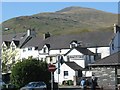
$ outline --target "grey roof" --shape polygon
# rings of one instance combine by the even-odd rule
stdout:
[[[31,38],[22,48],[34,46],[32,47],[38,47],[39,45],[43,46],[45,44],[44,41],[43,37],[37,36],[35,36]]]
[[[83,68],[74,62],[65,62],[66,66],[67,65],[74,70],[83,70]]]
[[[84,47],[99,46],[108,46],[111,39],[111,37],[113,34],[113,32],[109,31],[103,31],[105,32],[99,31],[94,31],[92,32],[87,32],[78,34],[64,35],[55,36],[51,35],[49,38],[45,39],[44,40],[43,36],[39,36],[37,35],[36,37],[32,37],[32,39],[30,39],[23,47],[22,45],[23,49],[25,47],[34,46],[38,47],[39,50],[43,48],[43,45],[48,44],[50,44],[50,49],[58,49],[65,48],[69,48],[69,43],[70,45],[71,41],[75,40],[79,42],[82,42],[82,44]],[[6,35],[4,36],[3,34],[3,41],[8,40],[6,41],[10,41],[14,38],[12,37],[15,36],[14,39],[14,40],[18,40],[20,41],[23,39],[21,38],[25,36],[25,33],[19,33],[21,34],[16,34],[16,37],[14,34],[12,35]]]
[[[69,46],[71,42],[71,41],[75,40],[79,42],[82,42],[82,44],[84,47],[99,46],[109,46],[109,43],[111,39],[111,37],[113,34],[111,31],[110,33],[104,32],[90,32],[88,33],[74,34],[70,35],[66,35],[52,36],[48,38],[45,40],[44,40],[43,44],[39,44],[39,48],[40,50],[43,46],[45,42],[46,43],[50,44],[50,49],[56,49],[65,48],[69,48]]]
[[[27,34],[25,33],[18,33],[16,34],[12,34],[2,35],[2,41],[6,41],[19,40],[19,42],[22,38],[23,37]]]
[[[118,53],[111,54],[111,55],[106,57],[102,59],[97,60],[97,61],[92,64],[88,64],[91,66],[98,66],[111,65],[120,65],[120,52],[116,52]]]
[[[84,54],[85,55],[94,55],[96,54],[92,52],[86,48],[82,47],[76,47],[75,49],[80,52]]]
[[[95,55],[95,53],[91,52],[91,51],[84,47],[74,47],[76,48],[71,48],[65,55],[65,56],[69,53],[74,49],[75,49],[85,55]]]

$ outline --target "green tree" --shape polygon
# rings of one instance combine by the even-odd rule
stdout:
[[[48,83],[50,79],[50,72],[48,71],[48,67],[47,63],[42,61],[30,58],[29,59],[25,59],[19,62],[18,62],[13,66],[11,76],[10,75],[11,79],[11,83],[15,85],[19,88],[23,86],[32,81],[45,81],[43,82]]]
[[[2,72],[8,73],[6,72],[10,71],[11,67],[13,66],[16,61],[15,58],[18,54],[18,51],[16,50],[13,51],[12,49],[5,49],[5,51],[3,47],[2,54]]]

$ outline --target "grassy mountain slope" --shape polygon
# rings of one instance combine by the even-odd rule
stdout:
[[[76,7],[69,7],[62,9],[62,10],[50,13],[41,13],[30,16],[24,16],[13,18],[4,22],[3,21],[2,27],[3,25],[3,34],[14,33],[24,32],[28,29],[35,29],[36,32],[40,35],[44,33],[49,32],[53,34],[53,35],[70,34],[78,34],[82,32],[87,32],[99,30],[103,31],[106,30],[111,30],[113,26],[113,24],[117,22],[117,15],[115,14],[105,12],[93,9],[88,8]]]

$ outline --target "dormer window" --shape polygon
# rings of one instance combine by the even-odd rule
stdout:
[[[46,44],[44,45],[42,51],[43,49],[43,53],[49,53],[50,45],[51,44]]]
[[[6,51],[7,47],[3,44],[2,46],[2,50],[5,51]]]
[[[74,42],[74,41],[70,43],[70,48],[72,48],[77,47],[77,42]]]

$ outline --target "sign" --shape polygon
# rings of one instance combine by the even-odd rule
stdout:
[[[71,59],[83,59],[85,57],[82,55],[72,55],[68,57]]]
[[[48,67],[48,69],[50,72],[54,72],[56,70],[56,66],[52,64],[51,63]]]

